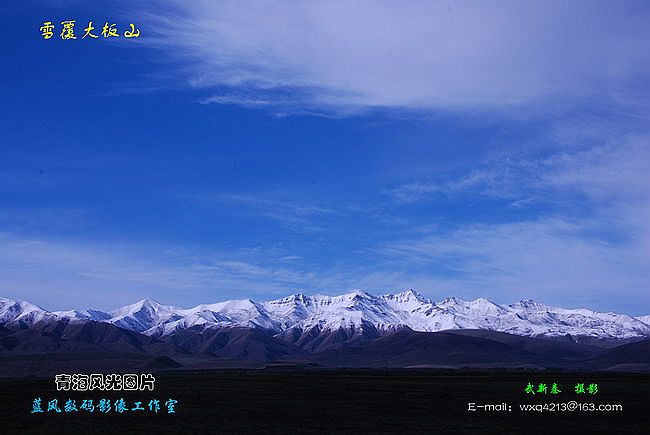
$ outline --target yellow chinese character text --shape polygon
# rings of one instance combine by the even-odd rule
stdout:
[[[136,31],[134,24],[132,23],[130,23],[130,31],[128,30],[124,32],[124,36],[127,38],[139,37],[140,35],[140,31],[138,28]]]
[[[117,32],[116,24],[110,24],[106,22],[102,30],[102,34],[104,38],[113,37],[119,37],[119,36]]]
[[[84,29],[85,33],[83,37],[81,38],[83,39],[88,36],[92,38],[98,38],[98,36],[91,33],[95,28],[92,21],[91,20],[88,24],[88,26]]]
[[[39,30],[42,32],[42,36],[44,39],[48,39],[52,38],[53,34],[54,26],[51,21],[47,21],[43,23],[43,27],[42,25]]]
[[[75,20],[65,20],[67,21],[62,21],[61,23],[63,27],[61,34],[61,39],[77,39],[74,33],[74,30]]]

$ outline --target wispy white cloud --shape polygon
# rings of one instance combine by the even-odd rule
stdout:
[[[391,285],[401,288],[397,282],[380,282],[363,276],[374,274],[373,270],[351,264],[335,264],[329,267],[311,265],[305,268],[304,257],[293,254],[291,250],[277,247],[261,247],[232,250],[207,250],[189,246],[139,242],[108,242],[23,236],[19,234],[3,232],[0,237],[0,296],[28,300],[49,309],[89,308],[110,309],[147,297],[179,306],[231,299],[251,298],[263,300],[296,292],[337,294],[366,284],[375,286],[368,290],[385,290]]]
[[[489,160],[467,174],[452,178],[441,173],[436,180],[414,181],[383,191],[397,201],[410,202],[430,200],[433,193],[451,196],[469,194],[504,200],[514,207],[520,207],[536,202],[557,202],[579,195],[592,202],[599,203],[610,200],[620,202],[625,200],[638,201],[650,195],[650,176],[646,168],[650,158],[650,138],[646,135],[623,135],[602,140],[602,144],[579,148],[554,148],[543,156],[521,155],[517,157],[507,154]]]
[[[399,202],[413,202],[427,199],[432,194],[450,194],[461,193],[478,186],[483,186],[484,189],[491,188],[494,182],[495,173],[484,170],[474,170],[468,175],[455,179],[449,179],[437,181],[417,181],[409,183],[390,189],[385,189],[384,193],[389,195]]]
[[[610,242],[588,233],[602,230],[600,222],[571,221],[560,218],[548,218],[518,223],[465,226],[450,232],[433,234],[419,239],[404,240],[385,246],[385,255],[395,259],[401,259],[402,265],[409,264],[412,269],[420,270],[428,266],[445,269],[456,293],[478,296],[488,294],[497,300],[509,300],[525,296],[560,304],[589,305],[602,308],[619,309],[633,301],[637,302],[639,310],[650,310],[650,273],[647,266],[649,257],[647,238],[642,236],[623,241]],[[617,301],[612,299],[613,292],[623,299]]]
[[[280,257],[276,260],[268,254],[264,264],[237,252],[198,253],[193,249],[156,245],[90,242],[23,237],[15,234],[1,233],[0,238],[0,266],[4,272],[0,275],[1,296],[25,299],[53,308],[62,308],[88,306],[107,309],[145,297],[152,297],[165,302],[186,305],[189,301],[200,302],[239,298],[245,296],[284,294],[309,283],[319,283],[318,277],[312,273],[302,272],[298,269],[290,270],[283,266],[289,259]]]
[[[500,201],[513,208],[546,204],[530,217],[498,221],[494,223],[473,223],[447,228],[433,227],[428,233],[387,243],[378,252],[394,262],[395,266],[420,271],[428,267],[445,270],[456,288],[462,292],[477,295],[488,293],[497,299],[508,300],[508,295],[525,294],[559,303],[566,300],[574,304],[605,306],[614,292],[621,297],[620,307],[636,300],[646,311],[650,308],[650,175],[647,170],[650,159],[650,139],[646,136],[633,135],[604,141],[601,145],[586,148],[555,151],[543,157],[493,162],[482,169],[484,176],[471,178],[477,182],[464,184],[465,177],[439,182],[431,191],[447,195],[483,196],[486,201]],[[404,200],[402,193],[412,193],[408,185],[394,190],[397,200]],[[430,196],[406,196],[407,199],[432,200]]]
[[[156,14],[142,14],[147,20],[149,44],[165,51],[173,62],[187,66],[179,72],[188,84],[207,93],[203,101],[250,106],[282,106],[284,110],[356,111],[372,107],[420,109],[452,109],[509,107],[555,98],[575,99],[596,97],[619,103],[639,100],[627,86],[629,79],[647,70],[650,60],[646,19],[649,8],[642,2],[548,2],[408,1],[276,2],[260,0],[246,3],[227,1],[181,0],[163,3]]]
[[[268,193],[243,194],[239,193],[215,193],[183,195],[183,198],[208,204],[220,204],[226,206],[229,213],[245,216],[268,219],[276,222],[283,226],[288,227],[300,232],[308,232],[321,230],[318,224],[324,216],[330,215],[336,212],[332,207],[314,204],[296,199],[291,195]]]
[[[522,209],[528,207],[533,204],[535,203],[536,199],[533,195],[529,197],[522,198],[511,202],[508,205],[509,208],[516,209]]]

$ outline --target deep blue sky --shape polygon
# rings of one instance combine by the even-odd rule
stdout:
[[[394,11],[391,2],[290,5],[166,1],[133,6],[131,2],[35,2],[0,6],[3,22],[12,24],[1,40],[0,173],[0,296],[24,299],[50,309],[93,307],[108,309],[146,297],[179,306],[236,298],[271,299],[295,292],[336,294],[360,287],[375,293],[396,292],[411,287],[436,300],[452,295],[467,299],[485,297],[504,304],[531,297],[549,304],[642,314],[650,314],[650,199],[648,123],[648,7],[641,2],[593,2],[581,4],[503,2],[498,9],[471,2],[416,2]],[[78,38],[91,19],[98,35],[106,19],[116,23],[121,32],[133,21],[142,32],[139,39],[60,40],[61,20],[76,19]],[[47,19],[57,24],[54,38],[44,41],[38,29]]]

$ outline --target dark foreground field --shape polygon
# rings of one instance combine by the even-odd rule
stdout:
[[[646,433],[650,424],[650,376],[630,374],[480,371],[456,371],[452,372],[408,370],[382,371],[234,371],[157,375],[155,392],[118,393],[112,392],[97,396],[113,399],[123,397],[128,401],[175,398],[178,402],[176,414],[167,414],[164,407],[159,414],[129,412],[104,414],[83,412],[30,414],[34,397],[64,401],[69,397],[80,401],[93,396],[83,392],[57,393],[52,379],[1,380],[0,433],[165,433],[169,432],[260,433],[303,433],[307,432],[344,433],[536,432],[555,433],[568,431]],[[569,401],[622,404],[623,412],[521,412],[518,404],[564,402]],[[563,394],[529,397],[522,390],[529,383],[559,383]],[[513,411],[467,411],[468,402],[479,404],[498,404],[506,401]],[[600,391],[593,396],[575,394],[572,387],[578,382],[597,383]]]

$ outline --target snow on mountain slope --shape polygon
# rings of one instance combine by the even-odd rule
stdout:
[[[417,312],[423,312],[435,306],[433,302],[411,289],[395,295],[391,294],[387,294],[379,297],[382,299],[393,309],[399,312],[403,312],[407,315]]]
[[[211,304],[202,304],[189,309],[161,305],[154,301],[142,301],[130,306],[115,311],[120,313],[119,319],[113,316],[110,322],[123,327],[157,337],[168,335],[177,331],[195,326],[210,327],[240,327],[269,329],[275,331],[281,330],[281,326],[271,318],[262,305],[248,300],[235,300]]]
[[[96,310],[69,310],[67,311],[56,311],[51,313],[58,317],[63,318],[76,319],[81,320],[85,320],[106,321],[111,319],[111,315],[105,312]]]
[[[151,299],[144,299],[131,305],[126,306],[110,312],[111,318],[107,321],[120,327],[138,332],[143,332],[155,326],[165,322],[182,319],[182,316],[178,312],[182,310],[176,307],[163,305]]]
[[[574,335],[582,335],[605,338],[626,338],[650,335],[650,326],[630,316],[613,313],[605,313],[584,309],[567,309],[547,306],[530,300],[526,300],[509,306],[519,318],[527,323],[503,331],[521,335],[542,335],[557,336],[569,334]]]
[[[641,321],[646,324],[650,326],[650,315],[646,315],[648,316],[637,316],[636,319]]]
[[[282,328],[288,328],[293,326],[310,316],[315,312],[315,297],[310,297],[300,293],[280,299],[261,303],[269,314],[280,324]]]
[[[201,312],[212,312],[226,317],[232,325],[250,327],[257,327],[267,329],[278,330],[282,327],[274,320],[270,316],[263,304],[259,304],[249,299],[243,300],[234,300],[212,304],[198,306],[186,311],[185,314],[193,314]]]
[[[322,295],[308,296],[298,294],[263,304],[271,315],[285,328],[276,336],[309,351],[323,350],[341,343],[377,338],[384,333],[403,328],[403,318],[397,315],[385,301],[360,290],[338,296],[326,296]]]
[[[265,308],[269,311],[270,315],[286,328],[299,326],[305,330],[317,326],[325,330],[334,330],[340,328],[359,327],[366,322],[373,324],[376,328],[382,330],[401,323],[402,320],[383,299],[373,296],[366,292],[359,290],[339,296],[331,296],[317,295],[313,296],[295,295],[291,297],[265,303]]]
[[[291,341],[307,342],[319,336],[335,333],[340,335],[327,340],[351,339],[362,337],[372,337],[407,327],[416,331],[436,331],[452,329],[483,329],[527,336],[586,336],[598,338],[619,338],[650,337],[650,325],[648,316],[637,318],[620,314],[598,312],[586,309],[567,309],[547,306],[527,299],[511,305],[501,305],[482,298],[472,301],[465,301],[452,297],[436,303],[411,290],[400,293],[375,296],[359,289],[349,293],[337,296],[295,294],[284,298],[260,303],[247,299],[200,305],[187,309],[163,305],[149,298],[107,313],[93,310],[49,312],[26,302],[0,299],[0,324],[28,327],[34,324],[64,318],[78,321],[91,320],[111,323],[119,327],[157,337],[165,336],[188,328],[241,327],[268,330]]]
[[[57,316],[37,306],[25,301],[0,298],[0,324],[13,324],[22,327],[29,327],[37,323],[46,322],[51,322],[57,319]]]

